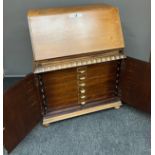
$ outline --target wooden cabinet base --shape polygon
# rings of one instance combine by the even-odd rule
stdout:
[[[106,103],[100,104],[95,106],[91,105],[93,106],[86,108],[81,108],[80,110],[76,110],[66,113],[62,112],[62,114],[55,115],[51,114],[51,116],[49,115],[48,117],[44,117],[43,120],[43,125],[47,127],[49,124],[50,123],[51,123],[67,119],[83,115],[99,111],[112,108],[119,109],[122,104],[120,100],[115,100],[117,101],[111,101],[110,103],[110,101]]]

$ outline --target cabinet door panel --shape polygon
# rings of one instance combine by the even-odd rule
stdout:
[[[150,63],[149,63],[132,58],[129,58],[129,57],[123,62],[122,67],[122,73],[120,81],[121,95],[122,101],[137,108],[138,109],[148,112],[152,111],[151,110],[151,67]]]
[[[4,93],[4,104],[3,108],[4,114],[4,118],[3,122],[4,126],[4,136],[3,141],[4,139],[4,145],[8,152],[12,151],[16,146],[31,130],[41,119],[41,102],[39,93],[39,89],[37,87],[35,82],[35,78],[33,74],[29,75],[9,89]]]

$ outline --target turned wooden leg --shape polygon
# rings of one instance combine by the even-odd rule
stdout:
[[[43,126],[47,128],[48,126],[49,128],[49,124],[43,124]]]

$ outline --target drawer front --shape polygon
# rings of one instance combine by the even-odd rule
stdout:
[[[87,102],[90,102],[95,100],[99,100],[111,98],[115,97],[116,84],[117,72],[117,61],[110,61],[112,62],[100,63],[102,64],[91,65],[87,67],[87,78],[86,82],[87,96]]]
[[[79,67],[77,68],[68,69],[57,71],[50,72],[42,74],[42,78],[44,85],[45,93],[47,101],[48,110],[51,111],[64,108],[72,107],[72,106],[88,104],[91,102],[98,100],[102,100],[111,98],[115,97],[116,86],[117,74],[118,61],[113,61],[109,62],[97,64]]]
[[[44,84],[44,86],[47,102],[48,110],[54,110],[69,107],[78,104],[78,100],[77,93],[78,95],[77,86],[77,82],[76,77],[77,79],[76,72],[76,68],[72,69],[68,69],[59,71],[57,71],[45,73],[42,75],[42,79]]]
[[[112,98],[116,96],[115,94],[116,88],[117,73],[118,61],[113,61],[109,62],[92,65],[86,66],[86,68],[80,68],[81,72],[83,71],[83,74],[80,74],[79,85],[80,89],[79,94],[79,103],[83,104],[87,104],[90,102],[92,102],[98,100],[102,100]],[[81,97],[83,97],[82,101],[81,102]],[[81,89],[83,93],[81,95]],[[83,85],[82,87],[80,86]]]

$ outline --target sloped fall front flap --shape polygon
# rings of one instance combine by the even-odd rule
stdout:
[[[34,59],[34,61],[56,58],[67,56],[70,56],[87,53],[88,54],[94,52],[111,50],[124,48],[124,40],[121,25],[119,11],[116,7],[104,4],[100,4],[98,5],[89,5],[70,7],[57,8],[41,9],[36,9],[28,11],[28,20],[30,33],[32,44]]]

